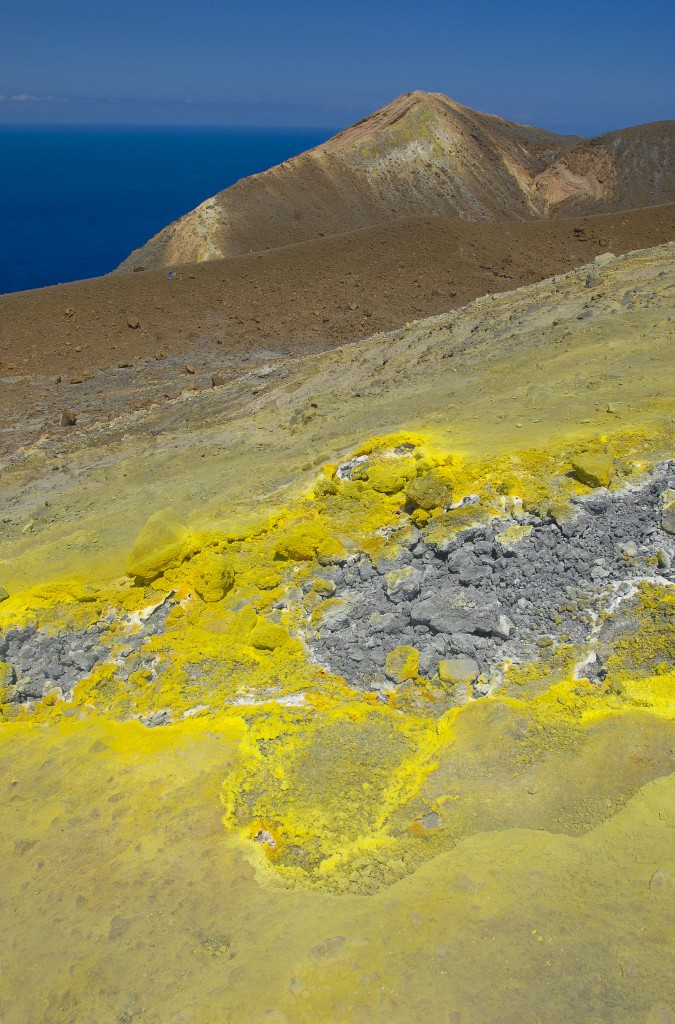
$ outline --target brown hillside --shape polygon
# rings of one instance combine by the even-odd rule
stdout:
[[[415,92],[403,96],[320,146],[265,172],[241,180],[167,227],[121,264],[121,270],[230,257],[351,231],[405,217],[439,215],[477,221],[507,219],[528,220],[540,215],[532,194],[533,179],[546,167],[582,140],[575,136],[563,136],[478,113],[437,94]]]

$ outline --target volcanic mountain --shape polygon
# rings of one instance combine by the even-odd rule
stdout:
[[[471,221],[533,220],[558,215],[615,211],[665,203],[675,199],[675,122],[662,122],[623,130],[589,140],[576,136],[565,136],[474,111],[440,94],[416,91],[403,96],[319,146],[262,173],[241,180],[171,224],[126,259],[119,268],[123,271],[232,257],[360,229],[408,217],[439,215]]]

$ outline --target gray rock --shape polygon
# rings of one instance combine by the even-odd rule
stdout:
[[[463,658],[445,659],[441,660],[438,665],[438,674],[441,682],[451,686],[471,683],[478,677],[480,669],[478,664],[474,659],[464,657]]]
[[[497,625],[497,616],[494,608],[482,610],[455,607],[443,592],[413,604],[411,611],[411,620],[413,624],[419,623],[428,626],[436,632],[450,634],[461,633],[478,634],[483,633],[489,635]]]
[[[477,649],[476,642],[477,638],[469,634],[455,633],[450,639],[449,647],[454,652],[470,656],[475,654]]]
[[[387,584],[386,591],[388,597],[394,601],[411,601],[419,594],[422,581],[422,573],[418,570],[413,569],[407,575],[402,576]]]

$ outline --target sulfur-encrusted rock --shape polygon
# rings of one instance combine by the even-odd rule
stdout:
[[[279,540],[276,547],[276,556],[284,559],[302,561],[314,558],[319,550],[330,538],[321,524],[314,521],[308,521],[299,523],[287,530]]]
[[[0,585],[0,603],[7,600],[9,598],[9,594],[6,588]]]
[[[438,662],[438,674],[440,681],[447,685],[464,685],[472,682],[478,677],[479,671],[479,667],[476,661],[470,658],[454,658],[452,659],[444,659]]]
[[[387,597],[394,602],[412,600],[419,594],[422,578],[422,572],[409,566],[405,566],[400,569],[388,572],[385,577]]]
[[[583,453],[571,459],[572,470],[580,481],[590,487],[607,487],[612,480],[614,469],[614,462],[610,455],[602,454]]]
[[[473,534],[479,532],[481,525],[489,520],[491,515],[490,510],[479,505],[473,505],[466,508],[452,510],[434,517],[425,528],[422,535],[425,543],[439,553],[446,553],[452,550],[456,543],[457,536],[461,533],[464,541],[470,540]]]
[[[533,526],[529,525],[514,524],[496,534],[495,539],[495,543],[503,554],[516,554],[520,542],[531,534]]]
[[[400,492],[406,486],[406,479],[405,475],[393,466],[387,466],[379,465],[369,469],[367,475],[370,486],[377,492],[385,494],[394,494]]]
[[[249,640],[252,645],[259,650],[272,651],[284,645],[288,639],[288,635],[285,629],[281,626],[260,617],[250,635]]]
[[[7,662],[0,662],[0,704],[9,699],[10,694],[9,689],[16,681],[16,674],[12,665],[8,665]]]
[[[313,589],[318,595],[328,596],[332,595],[336,589],[335,583],[331,580],[327,580],[319,578],[314,581],[313,585]]]
[[[414,679],[418,676],[419,668],[419,652],[414,646],[403,645],[397,647],[386,656],[385,671],[386,676],[393,682],[398,683]]]
[[[349,625],[351,613],[351,607],[348,603],[338,598],[329,598],[313,611],[312,616],[312,623],[323,631],[334,631],[345,627]]]
[[[127,574],[144,582],[151,582],[162,574],[168,569],[178,567],[191,553],[191,534],[186,524],[170,509],[165,509],[156,513],[149,518],[136,539],[129,555],[127,565]]]
[[[190,575],[194,589],[199,596],[206,602],[215,602],[221,600],[234,584],[235,573],[229,558],[225,553],[216,551],[198,553],[190,562]]]
[[[444,506],[452,500],[452,491],[450,487],[445,481],[432,471],[421,475],[413,479],[407,487],[406,494],[410,501],[417,507],[427,511]]]

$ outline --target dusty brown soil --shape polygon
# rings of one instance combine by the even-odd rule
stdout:
[[[7,452],[28,440],[59,430],[63,408],[73,411],[80,425],[178,396],[183,390],[210,387],[213,372],[228,378],[283,356],[300,355],[349,343],[426,316],[463,306],[477,296],[519,287],[587,263],[604,250],[618,254],[675,239],[675,204],[650,209],[557,222],[479,224],[441,218],[412,219],[244,257],[176,268],[172,279],[166,270],[117,275],[0,297],[0,450]]]

